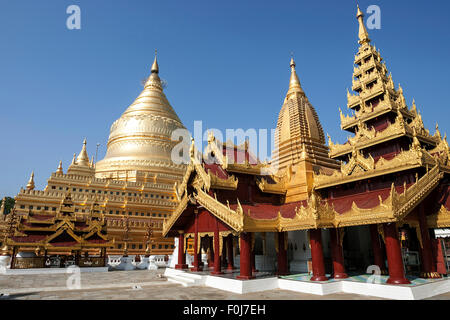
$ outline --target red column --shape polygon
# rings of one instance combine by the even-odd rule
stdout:
[[[345,271],[343,252],[342,246],[340,242],[340,230],[335,228],[330,228],[330,241],[332,258],[333,266],[333,278],[338,279],[347,278],[348,276]]]
[[[388,223],[383,225],[385,237],[385,241],[386,251],[388,263],[389,279],[387,281],[388,284],[408,284],[411,282],[405,278],[404,268],[400,244],[398,237],[398,231],[395,223]]]
[[[175,265],[175,269],[184,269],[188,268],[185,257],[184,250],[184,236],[181,232],[178,238],[179,239],[178,244],[178,264]]]
[[[242,232],[240,235],[240,275],[236,278],[242,280],[246,280],[254,278],[252,275],[251,264],[251,234]]]
[[[210,273],[214,275],[223,274],[221,270],[221,266],[220,247],[220,239],[218,226],[218,222],[217,217],[215,222],[214,239],[214,269],[215,270]]]
[[[422,241],[422,253],[421,278],[440,278],[441,276],[436,273],[433,262],[433,250],[429,232],[423,203],[421,203],[418,208],[419,212],[418,219],[419,217],[419,223]]]
[[[230,271],[234,269],[234,264],[233,245],[233,235],[230,234],[226,239],[227,248],[227,252],[228,256],[227,261],[228,263],[227,270],[231,270]]]
[[[194,215],[195,215],[194,228],[194,255],[193,268],[191,268],[191,271],[198,272],[198,271],[202,271],[202,269],[199,265],[199,253],[197,252],[198,248],[198,212],[199,211],[195,210]]]
[[[252,240],[251,242],[253,249],[252,247],[251,255],[252,273],[255,273],[259,271],[256,269],[255,252],[254,248],[255,242],[255,233],[252,233],[251,236]]]
[[[443,240],[439,238],[433,240],[433,243],[435,247],[436,257],[436,269],[438,274],[443,275],[447,274],[447,272],[444,255],[442,247],[443,246],[442,242]]]
[[[374,265],[376,265],[380,268],[381,274],[387,274],[386,268],[385,267],[383,250],[382,245],[383,245],[380,239],[378,232],[378,228],[376,224],[372,224],[371,226],[370,224],[371,241],[374,258]]]
[[[325,275],[325,270],[322,244],[321,229],[309,229],[310,235],[311,256],[312,260],[313,275],[310,281],[326,281],[329,279]]]
[[[277,233],[278,239],[277,258],[278,266],[277,275],[285,275],[289,273],[288,270],[287,255],[287,251],[285,247],[285,237],[288,235],[284,232],[279,232]]]

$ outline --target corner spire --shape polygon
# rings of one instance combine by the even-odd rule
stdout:
[[[60,160],[58,167],[56,171],[57,174],[63,174],[62,161]]]
[[[26,189],[29,190],[34,190],[35,186],[34,179],[34,171],[32,171],[30,178],[26,186]]]
[[[157,60],[157,49],[155,49],[155,56],[154,61],[151,68],[151,73],[157,73],[158,75],[159,71],[159,68]]]
[[[364,45],[362,44],[368,43],[371,41],[368,34],[367,30],[364,23],[364,18],[363,20],[364,15],[360,9],[358,4],[357,6],[357,14],[356,16],[358,20],[359,26],[359,35],[358,33],[359,39],[359,44]]]
[[[287,98],[291,95],[295,93],[302,94],[300,95],[305,95],[305,94],[302,88],[297,74],[295,69],[296,65],[293,57],[291,57],[290,65],[291,71],[291,75],[289,85],[289,89],[287,94]]]
[[[77,165],[89,166],[89,158],[87,153],[86,146],[87,143],[85,138],[83,142],[83,146],[76,160]]]

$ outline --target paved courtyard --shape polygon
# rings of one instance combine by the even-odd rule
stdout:
[[[68,289],[66,283],[73,274],[29,275],[0,275],[0,299],[28,299],[37,300],[62,299],[77,300],[81,299],[116,300],[154,300],[158,299],[167,300],[181,299],[188,300],[270,300],[381,300],[378,298],[360,295],[342,293],[323,296],[299,293],[278,289],[240,295],[208,287],[184,287],[180,285],[168,282],[163,275],[164,269],[153,271],[142,270],[130,271],[119,271],[99,273],[81,273],[81,289]],[[450,293],[433,297],[433,299],[450,300]]]

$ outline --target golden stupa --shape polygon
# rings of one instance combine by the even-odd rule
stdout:
[[[284,171],[290,166],[294,167],[306,156],[312,164],[327,167],[336,167],[336,162],[331,160],[328,156],[328,149],[325,143],[324,132],[316,112],[303,91],[295,68],[296,64],[292,57],[290,64],[291,74],[288,91],[279,114],[276,131],[274,161],[278,163],[278,167],[280,171]]]
[[[179,142],[171,140],[171,135],[174,130],[181,128],[185,128],[164,94],[162,84],[158,75],[159,71],[156,55],[151,69],[151,74],[145,84],[143,91],[121,116],[112,124],[107,145],[107,152],[105,158],[97,163],[95,167],[97,178],[105,178],[118,180],[135,181],[157,180],[163,183],[174,183],[182,178],[186,166],[173,163],[171,159],[172,148]]]
[[[275,135],[275,149],[272,159],[272,163],[275,173],[281,180],[281,184],[286,190],[286,203],[303,200],[307,199],[312,190],[314,173],[339,168],[339,164],[328,157],[328,148],[325,144],[325,139],[323,130],[316,111],[309,101],[304,91],[301,86],[300,81],[295,68],[296,66],[293,57],[290,62],[291,75],[288,90],[278,117],[277,125]]]

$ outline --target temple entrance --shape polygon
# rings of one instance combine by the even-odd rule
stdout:
[[[343,247],[345,267],[348,273],[358,273],[362,274],[366,273],[368,266],[373,265],[373,255],[371,247],[371,242],[369,226],[356,226],[352,227],[344,227]]]
[[[399,238],[401,246],[402,252],[402,256],[406,274],[415,275],[419,275],[420,271],[420,266],[422,258],[421,255],[421,247],[419,239],[418,240],[416,229],[412,228],[408,225],[403,225],[399,230]]]

